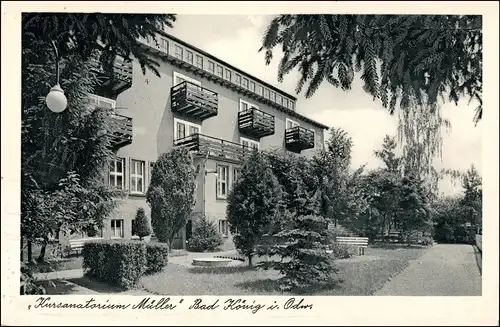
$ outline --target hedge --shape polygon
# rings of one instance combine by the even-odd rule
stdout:
[[[86,275],[98,281],[118,286],[125,289],[130,289],[136,284],[140,277],[147,273],[153,273],[161,271],[168,261],[168,248],[165,244],[151,243],[130,240],[124,241],[119,241],[115,240],[111,241],[106,240],[104,241],[86,242],[82,250],[83,262],[83,267],[86,271]]]
[[[146,249],[147,267],[145,273],[147,274],[151,274],[159,272],[167,265],[168,261],[168,246],[163,243],[146,243]]]

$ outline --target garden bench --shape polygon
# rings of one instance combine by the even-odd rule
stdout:
[[[359,255],[363,255],[365,254],[365,250],[368,246],[368,237],[336,237],[336,242],[339,244],[343,244],[357,246]]]
[[[103,239],[99,237],[95,237],[93,238],[87,238],[75,239],[71,239],[70,238],[68,247],[69,253],[74,253],[72,252],[79,253],[80,253],[84,246],[85,242],[90,241],[98,240]]]

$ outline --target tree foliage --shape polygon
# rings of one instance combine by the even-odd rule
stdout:
[[[280,209],[280,215],[266,235],[264,245],[259,248],[259,253],[271,256],[278,256],[280,260],[273,259],[259,263],[259,267],[266,269],[273,269],[279,271],[282,276],[280,280],[280,287],[285,290],[299,290],[313,284],[319,284],[331,281],[331,273],[335,272],[331,260],[327,254],[328,244],[328,220],[320,215],[321,207],[321,187],[318,182],[319,178],[316,174],[310,159],[284,154],[270,153],[269,155],[272,170],[281,186],[284,193],[283,200],[283,205]]]
[[[358,186],[360,177],[364,167],[351,171],[351,162],[352,140],[344,130],[340,128],[332,128],[330,137],[326,143],[326,149],[319,150],[312,159],[311,163],[314,174],[318,177],[320,194],[320,214],[331,221],[337,227],[337,221],[343,222],[356,219],[357,215],[364,209],[365,204],[360,194],[361,190]]]
[[[67,64],[61,72],[61,84],[64,88],[68,101],[68,107],[63,113],[55,114],[47,109],[42,97],[50,91],[53,62],[48,53],[45,42],[32,40],[31,47],[22,48],[21,179],[21,234],[25,240],[32,241],[40,238],[45,242],[59,231],[70,233],[94,232],[101,227],[103,218],[107,216],[115,206],[115,193],[104,184],[104,169],[113,156],[110,146],[109,136],[114,126],[111,119],[111,111],[90,105],[88,95],[94,88],[97,82],[95,75],[91,71],[87,61],[77,54],[71,55]],[[44,252],[42,248],[40,260],[43,260]]]
[[[135,218],[135,234],[140,237],[141,241],[143,237],[150,236],[152,232],[152,228],[151,223],[147,216],[146,216],[144,208],[140,207],[137,210]]]
[[[248,258],[249,265],[252,265],[252,258],[255,254],[257,245],[261,243],[263,236],[269,229],[272,223],[277,219],[282,200],[282,194],[280,185],[277,179],[274,175],[270,167],[269,161],[263,153],[253,152],[247,159],[244,164],[237,181],[233,185],[228,197],[228,203],[226,211],[231,233],[236,247],[242,254]]]
[[[463,206],[467,213],[468,218],[468,222],[479,225],[480,228],[482,228],[482,178],[474,165],[472,165],[463,176],[462,179],[462,186],[464,189],[464,194],[460,204]]]
[[[308,82],[305,97],[310,98],[324,80],[336,87],[346,90],[350,89],[356,73],[360,73],[364,83],[363,89],[375,99],[380,99],[383,105],[393,114],[397,106],[404,110],[411,106],[412,100],[435,107],[439,96],[457,102],[463,96],[478,100],[479,105],[476,109],[475,122],[482,118],[482,17],[477,15],[292,15],[278,15],[271,21],[265,33],[261,50],[265,50],[266,63],[269,64],[273,57],[273,49],[279,45],[283,53],[278,70],[278,80],[282,81],[285,75],[297,67],[301,75],[295,91],[299,94]]]
[[[217,250],[224,242],[222,237],[218,231],[215,221],[203,214],[197,217],[197,218],[194,222],[194,226],[192,235],[189,241],[188,246],[190,251],[199,252],[205,252],[207,251],[212,252]]]
[[[173,14],[119,14],[97,13],[22,13],[23,47],[31,47],[30,42],[34,40],[42,41],[50,45],[54,42],[62,59],[78,53],[85,60],[89,59],[97,49],[100,53],[99,61],[107,72],[113,72],[113,64],[117,55],[121,56],[126,59],[138,59],[144,74],[147,67],[156,75],[160,76],[157,68],[159,64],[149,56],[141,45],[139,39],[152,38],[157,43],[157,32],[163,30],[167,27],[172,28],[177,16]]]
[[[170,152],[162,154],[156,162],[152,171],[151,180],[146,196],[147,201],[151,208],[151,220],[153,229],[155,234],[161,242],[167,243],[171,248],[174,237],[186,224],[195,203],[196,171],[189,153],[185,148],[175,148]]]

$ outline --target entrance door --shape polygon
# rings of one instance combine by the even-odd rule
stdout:
[[[186,226],[186,240],[189,241],[192,235],[192,220],[188,220]]]

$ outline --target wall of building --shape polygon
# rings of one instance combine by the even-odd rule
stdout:
[[[125,158],[125,189],[129,189],[130,183],[130,159],[145,161],[145,190],[147,190],[150,172],[150,164],[156,161],[159,155],[172,150],[174,138],[174,118],[178,118],[201,124],[201,133],[207,135],[240,144],[240,137],[249,137],[240,134],[237,122],[239,107],[241,99],[256,105],[261,110],[275,116],[275,134],[260,139],[260,149],[280,148],[284,150],[285,129],[286,119],[289,115],[267,104],[262,103],[243,94],[206,78],[199,76],[188,70],[174,66],[157,58],[160,63],[158,70],[161,77],[156,76],[148,70],[143,74],[138,62],[134,62],[132,87],[120,94],[117,98],[117,113],[133,118],[133,143],[117,150],[117,156]],[[219,103],[217,116],[199,122],[179,116],[171,111],[170,91],[173,85],[173,77],[175,71],[189,78],[199,80],[202,86],[217,93]],[[194,209],[195,213],[204,212],[214,219],[225,219],[226,200],[216,198],[216,174],[209,174],[205,177],[202,165],[198,178],[197,200]],[[143,207],[149,216],[150,210],[144,196],[138,195],[130,195],[112,215],[111,219],[123,219],[125,224],[125,238],[130,238],[132,222],[139,207]],[[310,156],[323,145],[323,130],[298,118],[290,118],[302,126],[315,131],[316,149],[303,150],[301,155]],[[215,171],[217,162],[213,160],[208,160],[205,169]],[[103,236],[108,237],[110,232],[110,221],[107,221]],[[232,178],[233,164],[229,164],[230,172],[230,181]],[[232,243],[229,236],[226,248],[230,248]],[[206,57],[203,65],[209,65]],[[205,186],[200,186],[205,178]],[[173,55],[172,46],[169,51]]]

